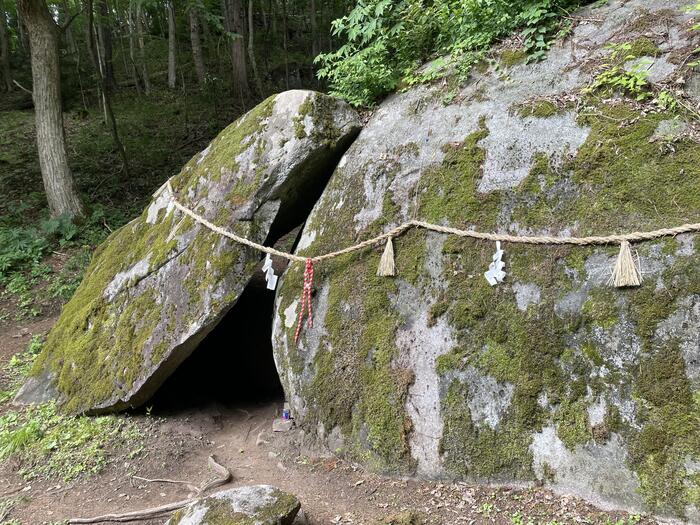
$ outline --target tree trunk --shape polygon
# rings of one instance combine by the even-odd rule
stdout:
[[[196,73],[199,84],[203,85],[205,81],[206,73],[202,50],[200,32],[200,26],[195,6],[191,6],[189,10],[190,30],[190,35],[193,58]]]
[[[99,43],[101,50],[101,55],[103,67],[103,74],[105,82],[105,87],[109,90],[113,90],[116,86],[114,75],[113,56],[112,34],[110,18],[110,12],[108,0],[100,0],[98,5],[99,13],[99,22],[97,27]]]
[[[77,45],[70,25],[65,28],[64,33],[68,49],[71,55],[76,55],[78,51]],[[64,23],[69,20],[71,16],[70,9],[68,5],[67,0],[63,0],[61,6],[62,10],[61,12]]]
[[[139,77],[138,70],[136,66],[135,51],[136,46],[135,41],[135,25],[132,6],[129,2],[128,13],[129,41],[129,54],[131,66],[131,71],[133,80],[139,95],[141,94],[141,85],[139,81]]]
[[[147,96],[149,94],[151,88],[146,58],[144,38],[143,15],[142,7],[139,2],[136,9],[136,25],[138,45],[141,64],[143,84],[144,90]]]
[[[28,33],[30,44],[38,155],[51,216],[66,215],[72,219],[83,215],[83,206],[74,186],[73,178],[68,165],[65,137],[61,104],[59,59],[58,47],[59,31],[44,0],[18,0],[18,6]]]
[[[261,80],[258,72],[254,49],[254,13],[253,0],[248,0],[248,53],[258,93],[259,96],[263,97],[263,89]]]
[[[2,3],[0,3],[0,75],[2,78],[2,85],[0,89],[9,92],[13,90],[13,86],[10,69],[10,53],[9,46],[8,31],[6,26],[7,20],[5,12]]]
[[[110,92],[106,84],[107,80],[103,69],[101,67],[97,72],[98,81],[103,95],[103,100],[106,119],[105,123],[109,126],[112,137],[122,162],[124,174],[127,178],[129,174],[128,161],[125,150],[119,136],[115,117],[112,109]],[[97,63],[101,63],[94,37],[95,31],[93,17],[94,19],[93,0],[87,0],[86,5],[88,20],[89,37],[88,46],[92,55]]]
[[[317,18],[316,5],[315,0],[310,0],[310,22],[311,30],[312,58],[315,58],[319,54],[317,41],[318,37],[317,22]]]
[[[224,9],[224,27],[226,31],[234,36],[229,38],[230,56],[231,57],[234,91],[238,94],[242,101],[248,98],[250,90],[247,77],[244,37],[244,22],[242,12],[242,4],[241,0],[222,0],[222,6]]]
[[[168,29],[168,87],[173,90],[176,86],[176,36],[176,22],[174,5],[172,0],[167,1]]]
[[[290,87],[289,78],[289,71],[288,48],[288,44],[287,40],[288,38],[287,15],[286,0],[281,0],[282,6],[282,22],[283,44],[284,59],[285,73],[285,87],[288,91]]]

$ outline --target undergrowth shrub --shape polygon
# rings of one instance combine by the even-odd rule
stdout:
[[[328,81],[331,93],[345,99],[355,106],[368,106],[399,86],[432,80],[454,70],[463,78],[495,41],[520,28],[522,41],[530,60],[538,60],[542,58],[556,36],[570,26],[562,21],[561,15],[578,6],[579,0],[530,0],[522,2],[512,2],[504,0],[449,0],[438,2],[423,0],[360,0],[348,15],[334,21],[332,25],[333,34],[344,42],[338,50],[318,56],[319,77]],[[419,72],[416,68],[426,61],[439,57],[446,57],[439,60],[438,66]]]
[[[47,218],[41,221],[38,227],[23,226],[9,219],[0,220],[0,297],[8,295],[15,296],[20,317],[37,315],[35,287],[48,280],[48,291],[51,297],[67,301],[76,289],[89,262],[92,248],[104,240],[108,234],[104,209],[99,206],[95,206],[89,216],[77,225],[66,217]],[[61,269],[56,273],[44,262],[46,257],[53,250],[65,250],[69,256]],[[110,217],[117,225],[125,221],[120,216]]]

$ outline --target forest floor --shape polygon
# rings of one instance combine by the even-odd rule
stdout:
[[[135,413],[100,417],[72,417],[59,414],[52,405],[29,408],[14,407],[10,404],[64,303],[74,291],[94,248],[112,231],[139,213],[154,189],[208,143],[242,109],[217,106],[213,94],[185,97],[163,92],[144,100],[124,95],[114,103],[130,164],[128,179],[96,110],[85,111],[80,101],[73,101],[65,117],[71,167],[89,207],[88,218],[80,226],[48,219],[36,157],[32,116],[21,96],[0,108],[0,273],[0,525],[58,524],[67,518],[142,509],[187,498],[187,489],[183,485],[145,481],[136,477],[185,480],[197,486],[213,476],[206,464],[211,453],[234,474],[229,487],[267,482],[297,495],[303,506],[297,524],[391,524],[396,525],[493,523],[519,525],[607,524],[624,525],[657,523],[649,518],[617,512],[605,512],[578,499],[558,496],[542,488],[502,487],[383,477],[315,448],[298,428],[286,433],[273,433],[271,426],[281,407],[280,399],[255,403],[206,401],[160,410],[147,407]],[[164,517],[149,523],[164,523]]]

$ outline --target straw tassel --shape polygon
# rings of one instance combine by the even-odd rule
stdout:
[[[642,278],[641,272],[632,254],[629,241],[622,241],[620,247],[620,252],[617,259],[610,278],[607,284],[618,288],[627,287],[641,286]]]
[[[385,249],[382,255],[377,272],[377,276],[396,276],[396,270],[394,258],[394,251],[392,239],[393,238],[389,237],[386,242]]]

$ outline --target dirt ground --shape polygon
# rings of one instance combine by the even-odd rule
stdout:
[[[657,523],[645,517],[633,517],[617,512],[604,512],[576,498],[559,496],[541,488],[493,487],[460,483],[390,478],[370,473],[348,461],[336,458],[315,447],[299,428],[285,433],[272,433],[271,423],[280,412],[282,401],[278,400],[255,403],[209,403],[147,415],[144,411],[130,415],[145,437],[143,448],[133,457],[116,454],[99,474],[83,477],[69,483],[52,480],[25,482],[18,472],[18,465],[11,459],[0,465],[0,501],[12,497],[17,502],[3,522],[29,524],[55,523],[71,517],[82,517],[144,509],[188,498],[188,488],[180,484],[146,481],[136,478],[185,480],[198,486],[214,476],[207,466],[207,457],[212,454],[234,474],[229,487],[263,483],[273,484],[296,495],[302,503],[302,511],[295,523],[302,525],[341,524],[482,524],[568,524],[579,523],[606,524]],[[4,366],[13,354],[24,350],[32,335],[46,333],[55,320],[54,312],[44,318],[15,322],[7,320],[0,322],[0,366]],[[165,517],[140,523],[163,524]],[[397,521],[401,512],[405,521]],[[409,520],[408,512],[416,514]]]

